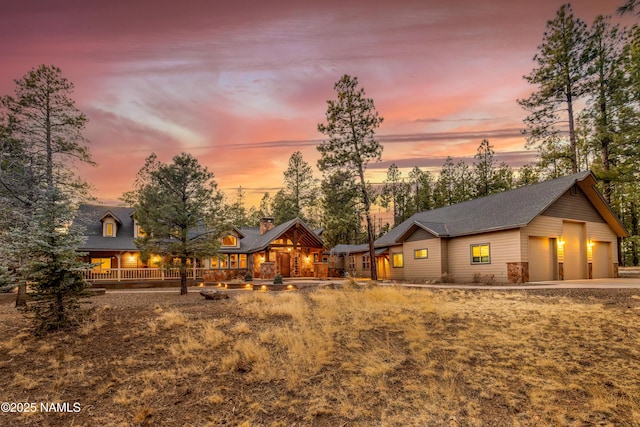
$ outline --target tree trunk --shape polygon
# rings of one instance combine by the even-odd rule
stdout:
[[[631,235],[633,236],[637,236],[639,231],[638,220],[636,213],[636,204],[632,201],[630,205],[631,217],[631,224],[632,228]],[[640,259],[638,251],[638,246],[635,240],[632,239],[632,266],[638,266]]]
[[[375,256],[374,240],[374,234],[373,225],[371,220],[370,207],[370,201],[364,176],[364,172],[361,163],[359,166],[359,173],[365,211],[365,215],[367,224],[367,231],[369,248],[370,262],[370,268],[371,280],[377,280],[377,268]]]
[[[180,295],[185,295],[188,293],[187,284],[187,267],[186,263],[187,259],[186,257],[181,257],[180,262],[180,276],[181,288]]]
[[[567,88],[567,101],[568,119],[569,129],[570,151],[570,158],[573,175],[578,172],[578,160],[577,145],[575,131],[573,108],[572,93],[572,88],[568,83]]]
[[[15,307],[26,307],[27,303],[26,284],[22,284],[18,286],[18,290],[16,300]]]
[[[185,295],[188,293],[187,284],[187,274],[186,270],[180,272],[181,289],[180,293],[181,295]]]

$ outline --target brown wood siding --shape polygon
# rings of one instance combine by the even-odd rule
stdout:
[[[579,187],[575,186],[574,188],[567,191],[554,203],[540,215],[574,220],[594,222],[604,223],[605,221],[588,199],[584,193]]]

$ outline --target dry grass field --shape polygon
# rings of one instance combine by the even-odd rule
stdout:
[[[408,289],[376,286],[365,289],[322,289],[287,292],[235,291],[228,300],[206,301],[195,293],[182,298],[177,293],[109,294],[93,298],[95,313],[74,336],[58,333],[38,339],[27,334],[23,317],[12,308],[13,296],[0,294],[0,402],[79,402],[80,412],[0,413],[0,426],[21,426],[369,426],[640,426],[640,290],[477,291]]]

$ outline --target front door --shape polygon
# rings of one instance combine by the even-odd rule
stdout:
[[[388,267],[389,269],[389,261],[387,257],[385,256],[378,256],[380,257],[376,257],[377,269],[377,276],[380,280],[389,278]]]
[[[280,273],[282,277],[290,277],[290,254],[287,252],[282,252],[281,254],[280,252],[279,263]]]

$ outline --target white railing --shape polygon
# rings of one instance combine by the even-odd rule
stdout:
[[[83,275],[86,280],[91,281],[121,281],[144,280],[175,280],[180,278],[180,272],[178,268],[171,268],[167,269],[159,268],[113,268],[111,269],[105,269],[83,270]],[[208,270],[203,268],[189,268],[187,271],[187,279],[201,278],[203,271]]]

